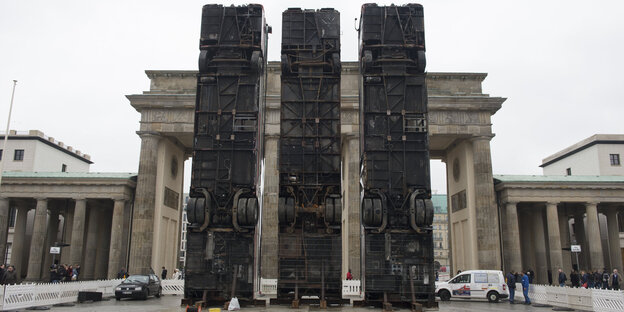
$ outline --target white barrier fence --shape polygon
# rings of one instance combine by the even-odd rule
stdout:
[[[0,310],[4,311],[34,307],[76,302],[80,291],[86,291],[101,292],[103,297],[109,297],[114,296],[114,288],[121,283],[121,279],[113,280],[81,281],[74,282],[60,283],[6,285],[0,288]],[[183,294],[184,284],[184,280],[161,280],[162,294],[169,295]]]
[[[532,303],[579,310],[590,311],[611,312],[624,311],[624,292],[612,290],[561,287],[545,285],[540,285],[530,284],[528,295]],[[516,285],[515,300],[524,300],[521,283]]]
[[[359,280],[343,280],[342,283],[342,298],[351,298],[355,297],[359,298],[361,295],[361,281]]]
[[[277,279],[267,279],[261,278],[260,283],[260,294],[263,295],[277,295]]]

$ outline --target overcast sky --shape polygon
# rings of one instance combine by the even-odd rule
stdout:
[[[465,1],[424,1],[428,72],[485,72],[484,93],[509,98],[492,118],[494,136],[491,145],[494,174],[541,174],[541,159],[596,133],[623,133],[624,108],[620,92],[624,85],[624,1]],[[5,130],[13,79],[19,80],[10,129],[21,130],[36,129],[92,156],[91,171],[114,172],[136,172],[138,168],[140,141],[135,131],[139,129],[140,115],[130,106],[125,94],[137,94],[149,89],[149,81],[143,70],[194,70],[197,66],[201,8],[207,1],[50,1],[0,0],[0,133]],[[342,61],[357,60],[357,34],[354,28],[354,18],[359,17],[361,1],[317,1],[264,1],[265,13],[274,33],[269,38],[269,60],[278,60],[281,34],[281,13],[288,7],[316,8],[333,7],[341,12]],[[432,188],[440,193],[446,193],[444,166],[437,160],[432,165]]]

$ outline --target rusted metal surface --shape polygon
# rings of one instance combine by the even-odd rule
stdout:
[[[279,243],[279,262],[278,299],[296,302],[303,296],[318,296],[322,305],[326,297],[340,300],[341,278],[341,241],[340,226],[342,209],[340,160],[341,154],[340,131],[340,35],[339,12],[332,9],[311,10],[289,9],[283,13],[282,30],[281,123],[279,171],[280,194],[278,212],[280,224]]]
[[[263,7],[258,5],[232,6],[207,5],[203,6],[200,44],[199,70],[197,88],[190,197],[187,207],[187,216],[190,223],[187,235],[187,254],[185,277],[185,297],[191,301],[202,301],[206,304],[223,303],[235,296],[242,300],[253,300],[254,255],[257,233],[256,228],[259,212],[258,197],[256,191],[259,184],[260,165],[263,154],[264,70],[266,62],[266,37],[268,28],[265,24]]]
[[[359,33],[360,39],[360,61],[363,91],[361,95],[360,118],[362,180],[363,184],[362,219],[365,230],[364,240],[365,248],[364,272],[365,276],[365,301],[374,302],[416,304],[416,300],[428,306],[435,306],[432,232],[433,206],[431,202],[427,116],[427,98],[425,80],[425,51],[423,9],[421,5],[411,4],[400,6],[378,6],[374,4],[364,4],[362,8]]]

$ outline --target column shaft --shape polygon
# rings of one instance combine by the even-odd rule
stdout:
[[[501,265],[500,248],[500,236],[498,224],[498,213],[495,199],[491,161],[490,140],[489,136],[472,140],[474,168],[475,203],[476,215],[477,241],[478,267],[482,269],[500,269]]]
[[[587,223],[588,241],[591,263],[591,270],[602,270],[604,267],[603,252],[598,219],[597,204],[595,203],[586,203]]]
[[[575,232],[576,244],[581,246],[581,252],[577,255],[573,255],[575,258],[578,257],[578,271],[585,270],[589,268],[586,255],[590,253],[587,247],[586,240],[584,220],[584,214],[574,215],[574,228]]]
[[[12,249],[11,264],[15,266],[15,271],[18,279],[22,279],[22,272],[25,272],[24,267],[24,249],[23,247],[26,241],[25,237],[27,222],[27,217],[29,209],[24,206],[17,206],[17,216],[14,229],[14,233],[13,244]]]
[[[507,271],[511,270],[515,272],[519,272],[522,271],[522,260],[520,236],[519,227],[519,223],[516,203],[506,203],[506,231],[507,239],[509,246],[506,247],[506,253],[508,257]]]
[[[115,200],[113,210],[112,221],[108,267],[108,278],[111,279],[116,278],[116,273],[122,268],[122,259],[121,259],[123,247],[122,235],[123,233],[124,212],[125,200]]]
[[[38,281],[42,278],[41,269],[43,257],[43,250],[46,237],[47,202],[47,199],[37,199],[32,236],[31,241],[27,276],[26,281]]]
[[[547,223],[549,244],[550,254],[549,252],[550,260],[550,268],[553,279],[553,284],[558,284],[558,282],[555,278],[559,268],[563,270],[563,259],[562,252],[561,239],[559,225],[559,216],[557,207],[557,203],[552,203],[548,202],[546,206],[547,214]]]
[[[543,211],[539,205],[533,215],[533,234],[535,254],[535,268],[529,268],[534,270],[535,274],[535,278],[534,283],[547,284],[548,280],[547,269],[548,271],[548,265],[546,241],[543,216]]]
[[[561,208],[559,212],[560,213],[559,218],[559,227],[560,231],[561,241],[562,248],[570,248],[571,242],[570,242],[569,219],[567,214]],[[568,276],[572,269],[572,256],[570,250],[562,250],[563,271]]]
[[[72,225],[71,246],[70,253],[70,264],[75,266],[76,264],[83,265],[82,259],[84,242],[85,229],[86,221],[86,199],[76,199],[75,204],[73,220]]]
[[[279,183],[278,154],[278,137],[274,135],[265,137],[265,155],[271,155],[274,157],[265,157],[265,179],[262,215],[261,258],[261,277],[267,279],[278,279],[278,234],[279,230],[278,211]]]
[[[9,199],[1,196],[0,201],[0,251],[2,254],[0,255],[1,263],[6,263],[5,254],[7,242],[8,233],[8,229],[9,205]]]
[[[68,208],[64,215],[64,224],[63,235],[62,242],[70,244],[71,242],[72,233],[73,225],[73,209]],[[71,256],[71,246],[61,248],[61,263],[70,265],[71,261],[70,254]]]
[[[131,241],[130,260],[130,267],[129,271],[135,274],[149,274],[151,269],[154,229],[154,216],[158,154],[157,152],[160,138],[157,134],[141,133],[140,135],[142,139],[134,209]]]
[[[102,221],[100,216],[99,209],[94,206],[90,206],[88,212],[88,218],[86,240],[84,250],[84,261],[81,265],[81,274],[82,279],[86,280],[93,279],[95,274],[97,246],[97,239],[99,226]]]
[[[99,220],[96,243],[96,255],[94,271],[94,279],[106,279],[108,276],[108,264],[110,256],[110,244],[112,221],[112,211],[105,209],[100,209],[98,219]]]
[[[608,236],[610,256],[610,269],[618,269],[619,272],[622,272],[622,255],[621,251],[619,234],[618,221],[618,212],[616,209],[612,209],[607,212],[607,218]]]
[[[354,279],[361,279],[361,255],[361,240],[362,242],[361,221],[360,184],[359,185],[360,173],[360,160],[359,137],[350,137],[347,144],[343,145],[348,147],[346,158],[348,162],[346,165],[348,174],[347,179],[346,190],[348,201],[344,201],[343,206],[347,209],[343,209],[343,218],[348,225],[348,230],[347,234],[348,240],[348,267],[343,269],[343,278],[346,278],[346,272],[350,269]],[[344,216],[345,212],[348,215]]]
[[[42,266],[42,272],[47,272],[47,271],[52,264],[52,259],[53,257],[50,253],[50,247],[54,245],[55,242],[57,242],[58,231],[59,219],[59,214],[58,210],[50,210],[47,228],[46,241],[44,247],[44,260]],[[42,276],[48,277],[45,273]],[[60,259],[57,257],[55,258],[58,260]]]

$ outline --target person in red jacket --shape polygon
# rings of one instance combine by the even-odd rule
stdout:
[[[350,269],[349,269],[347,274],[346,277],[347,280],[351,280],[353,279],[352,274]]]

